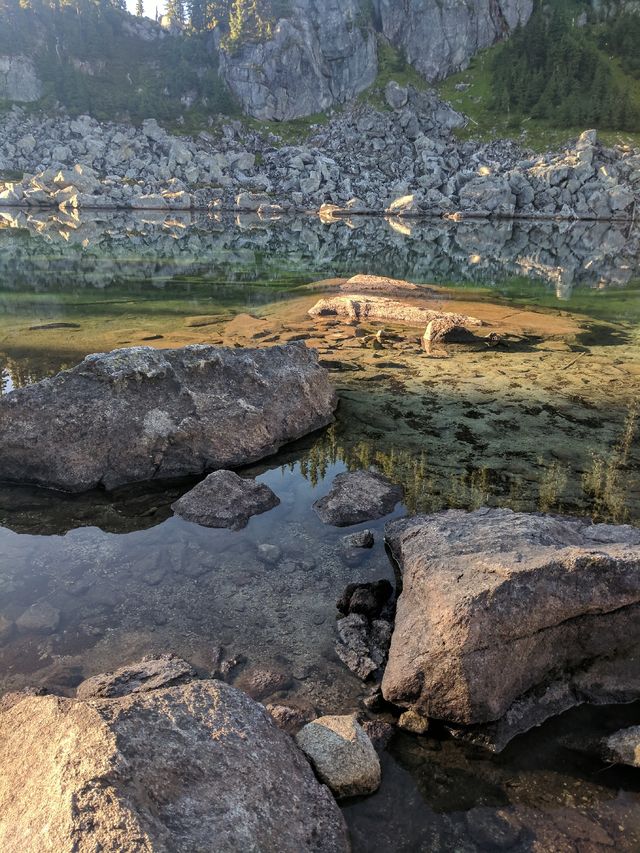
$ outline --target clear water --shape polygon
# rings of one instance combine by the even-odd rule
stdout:
[[[406,504],[395,512],[498,504],[528,511],[557,511],[640,525],[640,325],[639,234],[624,228],[579,224],[561,231],[551,223],[397,223],[373,220],[326,224],[313,219],[274,222],[123,216],[63,218],[0,213],[0,316],[0,384],[3,393],[75,363],[88,352],[141,343],[163,347],[198,341],[251,346],[302,337],[317,347],[332,371],[341,399],[335,425],[247,471],[272,487],[282,504],[238,532],[203,529],[172,516],[170,504],[194,482],[158,484],[73,497],[25,487],[0,485],[0,614],[11,624],[32,604],[45,601],[59,613],[59,623],[39,632],[6,631],[0,640],[0,691],[35,685],[69,693],[85,677],[154,652],[173,651],[192,661],[202,674],[211,673],[220,652],[284,672],[290,680],[279,696],[305,699],[323,713],[359,709],[363,688],[334,655],[336,600],[348,582],[394,577],[381,540],[385,519],[366,525],[378,533],[375,548],[348,559],[339,541],[344,532],[321,524],[310,507],[341,470],[374,465],[405,486]],[[586,742],[618,727],[640,722],[638,706],[610,709],[578,709],[517,740],[499,757],[460,743],[437,731],[427,738],[397,735],[384,759],[384,782],[378,795],[344,806],[356,850],[561,850],[640,849],[640,784],[637,771],[606,767],[582,749]],[[311,321],[305,312],[328,286],[312,283],[361,272],[383,274],[439,286],[438,304],[477,314],[504,336],[505,346],[450,347],[430,359],[420,350],[417,329],[378,351],[362,346],[352,327]],[[277,544],[282,554],[274,566],[260,560],[258,544]]]

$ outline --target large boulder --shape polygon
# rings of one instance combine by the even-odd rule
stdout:
[[[298,341],[287,345],[260,349],[234,349],[197,345],[169,351],[138,347],[89,356],[75,368],[0,397],[0,480],[39,484],[77,492],[101,485],[111,489],[126,483],[190,475],[242,465],[274,453],[282,445],[330,423],[337,400],[326,371],[318,363],[317,354]]]
[[[583,701],[627,701],[640,697],[640,671],[633,676],[634,661],[625,657],[636,654],[640,638],[640,530],[625,526],[594,525],[582,520],[515,513],[507,509],[484,509],[469,513],[455,510],[391,522],[386,527],[387,540],[403,574],[403,589],[397,605],[396,622],[383,683],[384,697],[404,708],[414,708],[422,714],[465,726],[506,719],[506,727],[499,733],[502,746],[511,736],[543,721],[547,717]]]
[[[172,505],[172,509],[184,519],[206,527],[223,528],[238,530],[246,526],[251,516],[265,512],[280,504],[279,499],[266,484],[260,484],[250,479],[242,478],[230,471],[218,471],[211,474]]]
[[[618,731],[603,740],[603,752],[606,759],[617,763],[626,764],[633,767],[640,768],[640,726],[635,726]]]
[[[138,851],[199,850],[233,851],[246,850],[336,853],[350,849],[343,817],[328,790],[316,780],[309,765],[290,737],[278,729],[264,708],[239,691],[218,681],[205,681],[114,699],[73,700],[52,696],[15,696],[0,710],[0,814],[0,850],[34,850],[61,853],[115,850]]]

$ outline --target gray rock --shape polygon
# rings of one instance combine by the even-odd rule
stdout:
[[[165,654],[155,658],[150,656],[111,672],[101,674],[88,678],[77,687],[76,698],[80,699],[99,698],[115,698],[137,693],[144,693],[161,688],[183,684],[197,675],[189,663],[171,654]]]
[[[338,799],[374,793],[378,789],[381,779],[380,763],[374,747],[369,738],[358,722],[355,715],[322,717],[306,725],[295,737],[297,744],[308,757],[321,781],[327,785]]]
[[[23,55],[1,55],[0,60],[0,100],[4,100],[27,103],[37,101],[42,95],[43,90],[42,83],[38,77],[32,59]]]
[[[409,93],[407,87],[403,87],[395,81],[391,79],[385,87],[385,100],[390,107],[395,110],[400,110],[407,104],[409,97]]]
[[[611,681],[617,681],[615,661],[640,643],[640,531],[624,526],[592,525],[580,520],[516,513],[501,509],[484,509],[473,512],[452,511],[391,522],[386,531],[388,542],[403,571],[403,590],[397,605],[396,622],[383,681],[384,698],[404,708],[413,708],[423,715],[465,725],[505,720],[511,736],[580,701],[598,701],[598,694],[609,696],[615,691],[601,672],[611,671]],[[637,673],[634,680],[623,667],[617,689],[628,692],[625,701],[640,697]]]
[[[0,397],[0,479],[59,487],[76,493],[102,484],[110,489],[125,483],[203,473],[208,470],[239,466],[271,454],[282,445],[331,422],[337,400],[326,371],[318,365],[317,354],[299,342],[263,349],[232,349],[195,345],[176,350],[155,350],[144,346],[88,356],[81,364],[58,375]]]
[[[334,480],[329,494],[317,500],[313,505],[316,512],[324,523],[340,527],[347,526],[379,518],[390,513],[403,498],[403,490],[401,486],[392,484],[387,478],[380,474],[365,470],[337,475]]]
[[[634,726],[617,732],[603,740],[603,751],[605,759],[612,761],[616,763],[626,764],[633,767],[640,768],[640,726]]]
[[[80,849],[169,851],[214,849],[230,853],[240,850],[328,853],[346,853],[350,847],[344,820],[329,791],[317,782],[307,762],[289,736],[279,730],[263,708],[241,692],[221,682],[205,681],[114,699],[73,700],[52,696],[16,696],[0,710],[0,759],[3,770],[0,780],[0,849],[49,849],[54,838],[56,851],[67,853]]]
[[[347,548],[362,548],[367,549],[372,548],[375,542],[375,536],[372,530],[367,529],[344,536],[341,540],[342,544]]]
[[[58,609],[54,607],[46,601],[41,601],[32,605],[20,615],[16,621],[16,625],[20,631],[46,634],[53,633],[58,627],[60,620],[60,613]]]
[[[206,527],[240,529],[246,526],[252,516],[266,512],[279,504],[280,500],[268,486],[240,477],[232,471],[216,471],[171,505],[174,512],[186,520]]]

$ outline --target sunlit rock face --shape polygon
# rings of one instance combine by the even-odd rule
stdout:
[[[429,716],[462,725],[494,722],[506,716],[508,730],[499,732],[501,742],[580,702],[632,701],[640,696],[638,671],[626,657],[636,655],[640,634],[640,531],[629,526],[593,525],[586,521],[484,508],[468,514],[456,510],[389,523],[386,538],[403,571],[403,584],[383,687],[385,698],[403,707],[413,707]]]
[[[363,24],[360,4],[355,0],[294,0],[290,15],[277,23],[271,39],[262,43],[246,44],[232,54],[222,53],[222,70],[227,83],[248,114],[263,120],[288,120],[326,110],[335,105],[352,99],[374,81],[377,71],[377,61],[375,35],[370,26]]]
[[[471,57],[478,51],[505,37],[520,24],[526,23],[533,10],[533,0],[462,0],[445,0],[374,0],[374,6],[384,35],[397,47],[403,50],[409,63],[429,80],[435,81],[466,67]]]
[[[31,483],[78,492],[100,485],[110,489],[128,483],[176,477],[245,464],[274,453],[280,446],[332,422],[336,398],[326,370],[318,365],[317,354],[303,344],[293,343],[283,346],[257,350],[236,350],[200,345],[161,351],[142,346],[89,356],[76,368],[9,394],[0,400],[0,480]]]

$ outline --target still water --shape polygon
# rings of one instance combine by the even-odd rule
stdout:
[[[600,520],[640,524],[640,233],[625,227],[578,223],[562,228],[550,223],[403,223],[375,220],[325,224],[313,218],[270,222],[182,217],[80,216],[73,218],[0,213],[0,370],[2,394],[73,364],[89,352],[140,344],[165,347],[197,342],[256,346],[302,338],[317,348],[333,375],[341,400],[335,424],[246,472],[269,484],[282,504],[237,532],[204,529],[172,516],[170,505],[194,481],[130,488],[75,497],[17,486],[0,486],[0,691],[38,685],[67,694],[85,677],[154,652],[175,651],[209,674],[221,654],[280,671],[287,685],[277,696],[310,702],[320,713],[358,710],[364,689],[334,655],[336,600],[348,582],[395,577],[381,542],[385,520],[366,525],[376,531],[376,546],[355,558],[341,546],[342,531],[321,524],[311,507],[340,471],[373,465],[405,486],[405,504],[394,513],[489,505],[592,516]],[[384,758],[382,789],[376,796],[344,806],[356,851],[577,850],[640,850],[640,781],[636,770],[605,767],[584,745],[617,728],[639,722],[640,709],[634,705],[610,709],[578,709],[513,742],[500,757],[450,739],[442,731],[426,738],[397,735]],[[404,331],[377,350],[363,345],[356,329],[336,322],[314,323],[306,312],[335,279],[360,273],[387,275],[436,286],[437,304],[478,316],[500,336],[500,346],[447,347],[427,357],[417,342],[422,330]],[[35,603],[42,617],[37,630],[21,630],[15,623]],[[257,546],[276,544],[279,559],[265,563]]]

